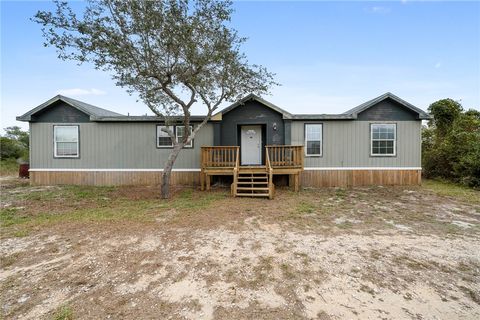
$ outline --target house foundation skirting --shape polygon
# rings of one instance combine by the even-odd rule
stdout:
[[[353,168],[341,169],[339,168],[317,169],[306,168],[300,175],[300,183],[302,187],[343,187],[356,186],[379,185],[421,185],[421,168],[397,168],[393,169],[375,168]]]
[[[162,170],[130,170],[132,171],[124,170],[115,171],[113,170],[81,170],[55,171],[49,170],[45,171],[35,170],[30,170],[30,183],[33,185],[83,185],[106,186],[135,185],[157,185],[161,183],[162,177]],[[199,186],[200,182],[200,170],[196,171],[176,171],[172,171],[171,180],[171,185]]]
[[[300,187],[342,187],[376,185],[421,185],[421,168],[343,168],[306,168],[300,175]],[[32,185],[94,185],[98,186],[119,185],[156,185],[161,183],[162,169],[30,169],[30,181]],[[200,186],[200,169],[173,169],[171,180],[171,185]]]

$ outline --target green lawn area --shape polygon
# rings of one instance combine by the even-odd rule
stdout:
[[[422,187],[428,190],[430,190],[438,194],[438,195],[451,197],[467,201],[473,203],[480,203],[480,190],[476,190],[463,185],[450,182],[446,181],[426,179],[422,181]]]
[[[0,176],[6,176],[17,175],[19,166],[15,159],[7,159],[5,160],[0,160]]]

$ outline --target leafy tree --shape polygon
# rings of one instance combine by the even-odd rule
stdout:
[[[4,129],[5,133],[5,137],[16,141],[22,144],[24,148],[28,149],[29,145],[29,135],[28,131],[23,131],[20,127],[16,126],[12,126]]]
[[[429,127],[424,127],[422,133],[422,161],[426,177],[434,177],[447,179],[475,187],[480,187],[480,112],[473,110],[469,110],[465,112],[460,104],[450,99],[446,99],[435,102],[428,109],[433,113],[434,118]]]
[[[16,159],[20,157],[21,157],[23,150],[19,144],[16,141],[6,137],[0,137],[0,156],[1,160],[12,159]]]
[[[74,12],[68,4],[57,0],[55,12],[38,11],[33,20],[41,24],[46,46],[56,47],[60,59],[91,63],[98,69],[110,72],[117,85],[125,88],[130,93],[136,93],[152,112],[163,119],[168,126],[179,121],[188,129],[190,125],[191,109],[197,102],[206,108],[207,113],[203,121],[194,127],[192,133],[188,130],[181,141],[177,141],[172,130],[167,127],[163,130],[171,137],[173,148],[164,166],[161,190],[164,198],[169,197],[169,184],[172,167],[181,149],[192,140],[222,102],[236,100],[247,93],[266,94],[270,86],[275,84],[272,74],[263,67],[250,64],[240,49],[245,40],[235,30],[228,26],[232,14],[231,1],[200,0],[192,3],[186,0],[139,1],[135,0],[88,0],[82,16]]]
[[[436,127],[438,136],[441,137],[445,136],[455,119],[459,117],[463,110],[463,109],[460,103],[452,99],[442,99],[431,104],[428,109],[429,113],[434,117],[430,120],[430,124]]]
[[[29,141],[29,135],[27,131],[23,131],[20,127],[16,126],[4,128],[5,135],[0,138],[0,155],[2,160],[11,159],[17,159],[19,158],[28,159]]]

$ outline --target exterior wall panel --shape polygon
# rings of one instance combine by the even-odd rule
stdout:
[[[348,167],[352,168],[375,167],[421,167],[421,121],[401,121],[395,122],[397,127],[396,156],[375,157],[370,155],[370,123],[392,122],[390,121],[323,121],[323,153],[322,157],[305,157],[305,168],[312,167],[316,168],[329,167]],[[293,145],[304,145],[304,124],[310,122],[300,121],[293,121],[292,126],[291,141]],[[312,122],[309,123],[319,123],[318,121]]]
[[[308,170],[301,173],[300,178],[302,187],[313,187],[317,188],[322,187],[349,187],[358,186],[381,185],[421,185],[421,170]]]
[[[146,169],[162,169],[171,149],[169,148],[156,148],[156,123],[99,123],[95,122],[85,123],[78,123],[80,132],[80,157],[73,159],[58,158],[54,159],[53,154],[53,123],[38,123],[34,122],[30,124],[31,130],[31,158],[30,167],[34,169]],[[174,165],[174,169],[200,169],[200,151],[202,145],[213,145],[213,124],[206,124],[198,133],[194,141],[194,148],[182,150]]]
[[[105,186],[138,185],[157,185],[161,183],[162,177],[162,172],[132,171],[125,172],[113,171],[96,171],[92,172],[78,171],[32,171],[30,174],[30,180],[32,185],[84,185]],[[200,176],[200,172],[180,172],[172,171],[170,185],[199,186]]]

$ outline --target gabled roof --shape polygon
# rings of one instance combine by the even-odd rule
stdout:
[[[358,114],[364,111],[382,101],[387,99],[391,99],[395,101],[404,107],[418,114],[418,119],[427,120],[431,118],[427,113],[393,94],[388,92],[378,97],[368,101],[354,108],[349,110],[344,113],[346,115],[351,115],[355,120],[358,116]]]
[[[91,119],[99,117],[113,117],[124,116],[121,114],[104,109],[70,98],[60,95],[58,95],[26,113],[21,116],[15,118],[20,121],[32,121],[32,116],[40,112],[54,103],[58,101],[62,101],[66,103],[72,107],[90,116]]]
[[[216,117],[219,113],[223,115],[244,104],[248,101],[253,100],[257,101],[262,104],[279,113],[282,114],[284,119],[290,119],[292,118],[292,114],[275,105],[274,104],[267,101],[254,94],[250,94],[222,110],[220,111],[216,114],[212,116],[212,118]]]

